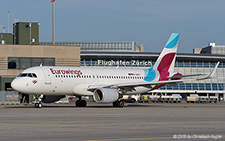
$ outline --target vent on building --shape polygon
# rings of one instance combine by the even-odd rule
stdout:
[[[5,44],[5,40],[1,40],[0,43],[1,44]]]
[[[209,46],[214,47],[215,47],[215,43],[209,43]]]

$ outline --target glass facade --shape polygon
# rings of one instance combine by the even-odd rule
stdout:
[[[8,69],[24,69],[35,66],[39,66],[41,64],[44,66],[54,66],[55,64],[55,58],[27,58],[23,57],[25,58],[21,57],[23,58],[15,57],[9,57],[8,60]]]
[[[79,46],[81,47],[81,51],[135,51],[136,47],[136,43],[133,41],[106,41],[104,42],[55,42],[55,45],[68,46]],[[50,42],[40,42],[40,45],[52,45],[52,43]]]

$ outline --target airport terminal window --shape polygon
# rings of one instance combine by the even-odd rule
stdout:
[[[212,63],[210,64],[211,68],[214,68],[216,64],[217,63]]]
[[[189,62],[184,62],[184,67],[190,67],[190,66]]]
[[[197,83],[193,83],[193,90],[198,90],[198,84]]]
[[[209,62],[204,62],[204,66],[205,68],[209,68]]]
[[[162,90],[209,90],[213,89],[214,90],[224,90],[224,84],[222,83],[211,83],[213,84],[209,83],[179,83],[181,84],[177,84],[177,86],[171,86],[167,85],[163,87],[159,88]],[[212,84],[212,89],[211,87]]]
[[[211,90],[211,84],[209,83],[204,84],[206,85],[206,90]]]
[[[22,57],[24,58],[13,57],[9,57],[8,60],[8,69],[24,69],[35,66],[39,66],[41,64],[44,66],[54,66],[55,64],[55,59],[53,58],[28,58]]]
[[[204,85],[203,83],[199,83],[199,90],[205,90]]]
[[[20,58],[20,65],[19,63],[20,67],[21,68],[29,68],[31,66],[31,62],[29,58]]]
[[[198,68],[202,67],[203,67],[203,66],[202,62],[198,62],[197,65],[197,67],[200,67]]]
[[[223,63],[220,63],[218,67],[218,68],[222,68],[223,67]]]
[[[178,85],[174,86],[173,85],[173,90],[179,90]]]
[[[40,64],[41,61],[42,63],[42,59],[40,58],[33,58],[32,61],[33,66],[39,66]]]
[[[178,67],[183,67],[183,62],[178,62]]]
[[[217,83],[213,83],[212,86],[213,91],[214,90],[218,90],[217,85]]]
[[[218,86],[219,90],[224,90],[224,84],[223,83],[219,83]]]
[[[185,84],[184,83],[180,83],[178,84],[177,85],[180,90],[185,90]]]
[[[191,90],[192,89],[191,84],[192,83],[186,83],[186,90]]]

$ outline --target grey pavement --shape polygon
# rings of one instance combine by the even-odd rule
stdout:
[[[224,141],[225,137],[225,103],[211,104],[188,104],[184,103],[178,104],[163,104],[159,103],[153,104],[141,104],[137,103],[133,104],[128,104],[123,108],[114,108],[109,104],[98,104],[91,102],[84,108],[76,108],[73,103],[67,104],[44,104],[44,107],[40,109],[34,108],[34,105],[28,104],[29,105],[4,106],[0,106],[0,141],[37,141],[41,140],[48,141],[69,141],[80,140],[91,141],[89,140],[98,141],[139,140],[178,140],[191,138],[194,140],[205,137],[208,140],[212,140],[217,137]]]

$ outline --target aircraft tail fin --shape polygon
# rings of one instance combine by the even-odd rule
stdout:
[[[175,63],[176,55],[179,39],[179,33],[172,33],[164,48],[161,53],[153,67],[154,70],[158,70],[160,72],[172,72],[174,71],[174,67]]]

